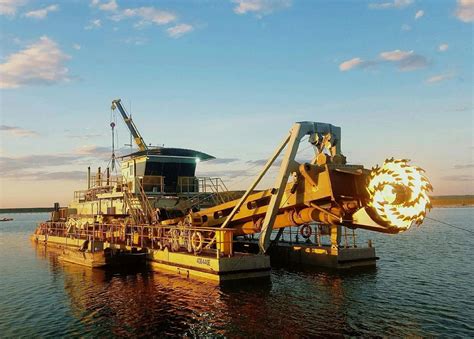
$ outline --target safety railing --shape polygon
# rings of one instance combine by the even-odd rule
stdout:
[[[272,241],[286,243],[292,245],[314,245],[318,247],[326,247],[331,246],[331,232],[330,225],[320,224],[308,224],[296,227],[288,227],[274,230],[272,236]],[[354,229],[350,229],[341,225],[339,235],[339,248],[356,248],[358,235],[356,233]],[[244,241],[248,240],[252,241],[256,240],[258,235],[250,234],[252,235],[243,236]]]
[[[198,177],[178,177],[177,192],[178,193],[197,193],[201,191],[200,186],[200,181]]]
[[[188,203],[189,207],[198,207],[215,205],[224,203],[231,200],[231,196],[228,192],[228,190],[221,178],[201,177],[179,177],[178,193],[190,195]]]
[[[231,256],[234,254],[233,247],[233,229],[207,228],[199,227],[157,225],[131,225],[90,223],[78,224],[63,222],[46,222],[39,224],[35,234],[40,235],[62,237],[68,239],[77,239],[88,240],[91,244],[91,251],[94,251],[96,242],[106,242],[112,245],[138,247],[143,249],[162,250],[166,248],[172,252],[181,252],[190,253],[196,255],[200,254],[210,256]]]
[[[93,187],[87,190],[83,190],[75,191],[74,194],[74,201],[79,202],[84,202],[96,200],[98,194],[108,193],[112,193],[113,187],[111,186],[96,186],[98,187]]]
[[[221,178],[215,177],[179,177],[178,180],[178,188],[177,186],[178,193],[221,193],[229,191]]]
[[[91,187],[92,188],[96,187],[100,187],[115,186],[116,184],[120,184],[123,182],[122,177],[121,175],[109,175],[109,177],[104,173],[100,173],[102,174],[91,175],[90,181]]]

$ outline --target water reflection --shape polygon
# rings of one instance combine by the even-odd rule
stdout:
[[[132,270],[112,270],[92,269],[57,260],[58,253],[53,250],[38,246],[37,255],[49,259],[51,273],[55,276],[61,271],[72,314],[79,320],[89,334],[96,335],[138,336],[155,334],[200,336],[205,335],[282,335],[286,336],[332,334],[338,333],[356,335],[361,333],[353,329],[348,320],[351,308],[347,301],[347,294],[360,292],[352,285],[348,293],[345,279],[351,275],[338,274],[329,271],[313,270],[290,272],[284,269],[275,270],[272,281],[264,281],[236,282],[220,286],[204,281],[189,280],[178,276],[151,272],[146,269]],[[356,280],[362,275],[365,282],[371,279],[375,280],[376,269],[352,275]]]
[[[114,334],[130,337],[150,335],[203,336],[319,336],[429,336],[474,337],[474,287],[474,261],[472,257],[474,239],[456,229],[430,223],[397,236],[366,234],[374,241],[381,259],[376,270],[339,273],[324,270],[276,269],[272,271],[271,281],[263,284],[241,283],[220,287],[201,281],[191,281],[171,275],[151,273],[146,270],[127,271],[94,270],[58,261],[56,252],[39,245],[25,246],[36,222],[45,219],[46,215],[18,215],[13,222],[0,225],[0,337],[110,336]],[[472,218],[474,209],[434,209],[433,217],[462,226]]]

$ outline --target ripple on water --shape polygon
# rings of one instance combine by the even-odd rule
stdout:
[[[45,214],[17,215],[14,222],[0,224],[0,332],[4,336],[144,336],[156,334],[175,336],[311,336],[336,335],[361,336],[474,336],[474,310],[472,236],[461,231],[428,221],[423,227],[414,229],[405,234],[394,236],[360,232],[361,244],[369,238],[374,241],[380,259],[377,269],[353,273],[305,272],[277,269],[272,272],[271,283],[243,283],[220,287],[202,281],[189,281],[175,276],[145,272],[122,272],[102,270],[93,270],[57,261],[56,253],[30,245],[28,238],[36,222],[46,218]],[[474,230],[472,223],[474,209],[434,209],[432,217]],[[471,220],[471,225],[466,225],[466,220]]]

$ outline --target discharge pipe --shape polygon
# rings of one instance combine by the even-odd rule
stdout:
[[[340,224],[343,220],[339,217],[341,214],[340,208],[335,207],[331,209],[329,213],[313,207],[309,207],[296,211],[294,210],[285,212],[277,215],[272,229],[277,229],[286,227],[299,226],[304,224],[318,222],[326,224]],[[260,233],[263,222],[263,217],[262,217],[254,221],[249,221],[238,224],[231,224],[230,226],[235,229],[234,235],[240,235]]]

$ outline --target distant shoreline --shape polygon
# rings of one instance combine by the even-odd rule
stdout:
[[[431,202],[434,208],[435,207],[473,207],[474,205],[474,195],[461,195],[459,196],[435,196],[431,197]]]
[[[474,207],[474,195],[460,195],[458,196],[452,195],[448,196],[435,196],[431,197],[431,201],[434,208],[459,208]],[[0,214],[17,213],[44,213],[53,211],[53,207],[32,207],[30,208],[0,208]],[[236,192],[238,196],[238,192]]]
[[[39,207],[37,208],[1,208],[0,210],[0,214],[15,213],[44,213],[53,211],[55,209],[52,207]]]

